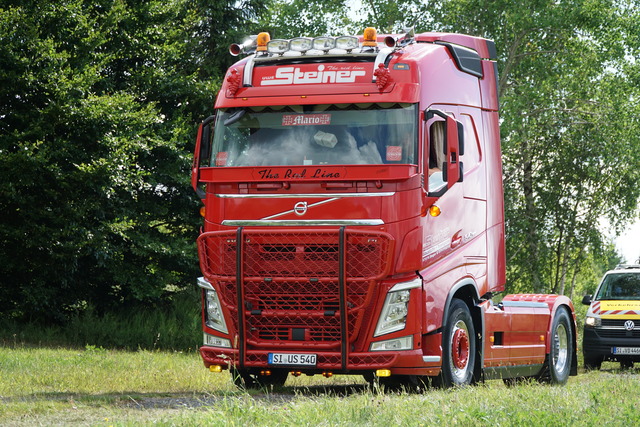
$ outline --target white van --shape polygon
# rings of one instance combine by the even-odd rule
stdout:
[[[619,265],[616,269],[609,271],[605,274],[594,295],[585,295],[582,301],[584,305],[589,305],[584,326],[583,347],[584,365],[586,369],[599,369],[603,361],[616,361],[620,363],[622,368],[632,368],[634,362],[640,362],[640,265]]]

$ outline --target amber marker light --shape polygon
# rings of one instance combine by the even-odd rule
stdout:
[[[206,210],[205,206],[202,206],[199,211],[200,215],[205,218]]]
[[[432,205],[429,209],[429,213],[432,217],[436,217],[440,215],[441,213],[441,211],[439,207],[435,205]]]
[[[267,45],[270,40],[270,34],[266,32],[262,32],[258,34],[256,41],[257,46],[256,50],[262,52],[267,51]]]
[[[377,45],[377,32],[375,28],[371,27],[367,27],[364,31],[363,38],[363,46],[374,47],[378,46]]]

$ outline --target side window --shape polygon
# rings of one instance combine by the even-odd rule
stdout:
[[[463,161],[464,161],[464,168],[465,172],[469,171],[478,166],[480,162],[481,154],[478,145],[478,137],[476,133],[476,128],[473,117],[467,114],[460,114],[460,120],[464,127],[464,133],[465,149]]]
[[[428,165],[428,189],[429,193],[439,193],[438,195],[446,189],[446,183],[443,177],[443,167],[446,157],[446,144],[445,137],[446,123],[443,121],[434,121],[429,127],[429,141],[428,160],[426,164]]]

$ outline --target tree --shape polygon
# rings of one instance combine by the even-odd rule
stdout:
[[[639,65],[634,58],[639,58],[640,28],[640,5],[637,0],[618,2],[607,0],[572,0],[566,1],[536,0],[527,2],[466,0],[450,0],[442,2],[425,2],[414,0],[393,3],[376,0],[364,0],[360,15],[351,15],[355,21],[350,28],[363,28],[373,23],[381,31],[401,32],[404,26],[414,25],[417,32],[428,31],[460,32],[493,39],[498,49],[499,85],[501,108],[508,266],[508,291],[571,292],[581,268],[591,268],[586,261],[594,256],[605,257],[607,243],[599,224],[605,218],[620,230],[636,213],[640,194],[639,151],[640,117]]]
[[[62,0],[57,2],[35,1],[5,1],[0,13],[0,211],[0,315],[47,321],[63,321],[70,314],[90,306],[99,312],[158,303],[176,291],[193,285],[197,273],[196,238],[199,225],[198,202],[188,183],[196,122],[210,113],[225,61],[215,59],[220,42],[235,36],[244,24],[243,19],[257,12],[257,2],[244,2],[240,11],[237,2],[201,1],[193,5],[185,0],[162,1],[118,0]]]

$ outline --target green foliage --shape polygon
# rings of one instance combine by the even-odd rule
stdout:
[[[177,3],[161,7],[160,1],[129,6],[121,1],[94,3],[72,0],[59,3],[36,2],[1,10],[1,68],[13,71],[0,82],[3,114],[0,131],[0,208],[4,214],[0,227],[1,311],[16,317],[61,321],[75,310],[90,302],[99,312],[123,304],[159,301],[169,285],[180,286],[195,275],[193,246],[196,205],[187,190],[189,161],[185,151],[190,146],[182,105],[190,96],[190,85],[174,81],[183,51],[175,49],[176,38],[181,37],[174,28],[165,33],[156,24],[180,19],[184,11]]]
[[[184,1],[65,0],[53,3],[44,1],[5,2],[0,11],[0,127],[0,316],[25,320],[64,322],[90,306],[97,314],[149,304],[158,309],[175,291],[192,285],[197,274],[196,238],[199,225],[198,202],[190,188],[189,175],[195,124],[210,112],[216,92],[216,76],[224,75],[223,61],[211,60],[222,42],[256,10],[257,3],[246,2],[239,11],[237,2],[202,1],[196,4]]]

